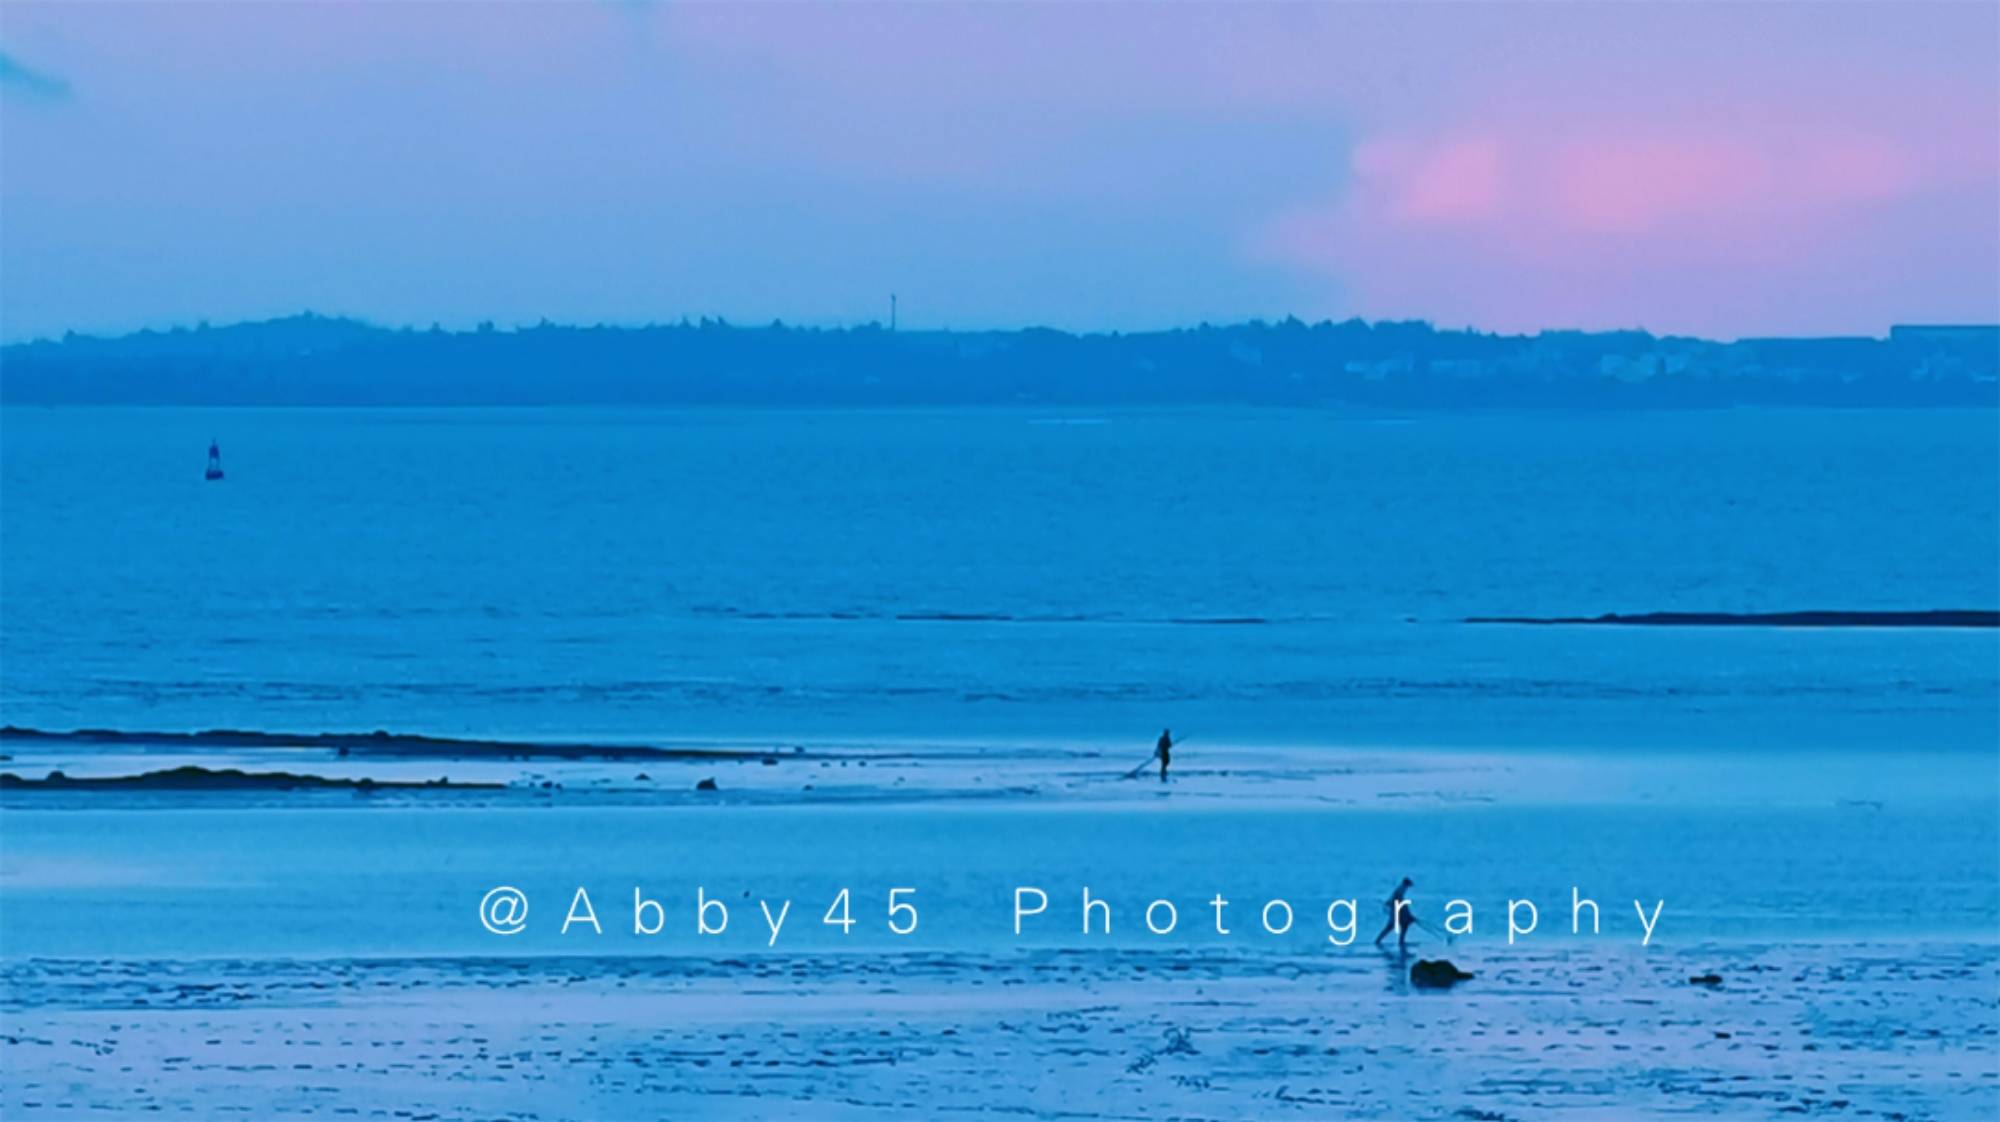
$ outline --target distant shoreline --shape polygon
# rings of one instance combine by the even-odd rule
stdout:
[[[0,346],[0,401],[8,405],[528,406],[572,405],[715,407],[1039,406],[1056,407],[1282,405],[1436,411],[1871,407],[1875,408],[2000,407],[2000,325],[1897,325],[1884,336],[1705,339],[1626,331],[1547,331],[1524,336],[1438,329],[1426,322],[1277,320],[1135,332],[1075,333],[1049,329],[900,331],[873,323],[845,328],[737,325],[717,320],[631,327],[554,325],[464,331],[391,329],[353,319],[305,314],[284,319],[103,337],[73,334]]]

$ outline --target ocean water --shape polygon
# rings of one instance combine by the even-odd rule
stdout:
[[[1463,617],[1683,610],[1991,608],[2000,603],[2000,429],[1989,412],[1739,412],[1631,415],[1361,416],[1331,412],[794,412],[7,409],[0,416],[0,714],[16,726],[145,728],[372,729],[503,737],[1133,740],[1142,749],[1162,724],[1213,740],[1370,745],[1948,748],[1987,752],[2000,737],[1999,648],[1991,631],[1548,628],[1464,625]],[[204,484],[201,456],[218,439],[229,478]]]
[[[1070,1117],[1846,1117],[1990,1117],[2000,1096],[1992,991],[2000,970],[2000,636],[1989,630],[1576,627],[1467,624],[1466,616],[2000,607],[2000,426],[1991,412],[1389,417],[1324,412],[724,412],[0,410],[0,722],[43,729],[357,731],[755,750],[574,760],[474,744],[394,756],[381,745],[5,739],[0,771],[124,776],[185,763],[454,787],[229,791],[6,789],[0,806],[0,1114],[32,1120],[161,1112],[282,1118],[343,1110],[442,1118],[927,1117],[959,1109]],[[1448,947],[1422,929],[1412,947],[1475,973],[1449,995],[1412,989],[1407,958],[1372,946],[1383,894],[1406,875],[1421,918],[1469,901],[1475,929]],[[1183,736],[1172,783],[1121,778],[1166,724]],[[494,934],[481,908],[504,885],[530,900],[524,931]],[[1048,909],[1013,933],[1014,890],[1043,889]],[[1598,902],[1601,931],[1571,933],[1571,890]],[[698,933],[697,892],[729,907],[724,934]],[[659,904],[657,936],[633,933],[633,890]],[[1111,931],[1083,932],[1082,890],[1109,904]],[[581,887],[602,930],[561,928]],[[918,910],[910,936],[889,930],[895,888]],[[207,441],[221,442],[228,479],[201,481]],[[1526,899],[1537,929],[1509,943],[1507,916]],[[1289,930],[1265,931],[1269,900],[1291,906]],[[1176,909],[1170,934],[1147,929],[1159,900]],[[844,888],[852,932],[825,923]]]

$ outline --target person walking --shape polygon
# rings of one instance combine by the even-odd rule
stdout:
[[[1374,942],[1378,947],[1392,930],[1396,932],[1398,937],[1397,949],[1401,953],[1405,948],[1408,930],[1418,922],[1406,898],[1406,893],[1413,885],[1413,881],[1405,876],[1384,905],[1390,916]]]

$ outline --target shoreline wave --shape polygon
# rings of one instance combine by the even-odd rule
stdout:
[[[2000,628],[2000,611],[1968,609],[1927,609],[1862,611],[1818,610],[1759,613],[1695,612],[1606,613],[1591,617],[1481,616],[1465,617],[1466,624],[1567,625],[1575,626],[1604,625],[1680,627],[1720,626],[1743,627],[1831,628],[1921,628],[1983,629]]]
[[[790,757],[819,759],[842,758],[839,753],[809,752],[800,745],[783,752],[775,749],[679,748],[632,744],[627,745],[458,738],[378,730],[362,733],[323,732],[299,734],[258,730],[214,729],[189,732],[143,731],[90,728],[54,730],[8,725],[0,727],[0,743],[66,744],[118,747],[333,750],[340,753],[408,757],[436,756],[622,760],[759,761]],[[872,752],[868,758],[884,758]]]

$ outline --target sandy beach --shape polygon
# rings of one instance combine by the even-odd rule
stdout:
[[[1285,957],[1062,952],[986,955],[755,956],[742,959],[449,959],[80,963],[43,959],[6,966],[7,1117],[25,1119],[210,1114],[219,1102],[247,1116],[553,1120],[622,1117],[842,1118],[991,1116],[1060,1119],[1327,1117],[1399,1119],[1768,1118],[1971,1119],[2000,1108],[2000,1042],[1994,1008],[2000,953],[1992,944],[1693,946],[1655,952],[1525,953],[1487,959],[1479,977],[1446,994],[1411,991],[1393,955]],[[1691,985],[1689,976],[1714,972],[1721,985]]]
[[[1892,778],[1859,757],[1826,754],[1806,776],[1782,753],[1739,759],[1638,752],[1607,756],[1224,745],[1185,751],[1185,774],[1129,780],[1115,745],[624,745],[608,759],[525,743],[393,750],[278,736],[249,746],[131,737],[114,745],[15,737],[6,766],[24,774],[137,775],[169,766],[351,777],[450,777],[457,786],[377,790],[197,791],[78,787],[0,791],[10,830],[0,864],[8,952],[0,963],[8,1118],[211,1113],[220,1103],[251,1117],[595,1119],[617,1117],[868,1118],[972,1115],[1065,1119],[1308,1117],[1491,1119],[1681,1117],[1971,1119],[2000,1107],[2000,964],[1988,799],[1960,753],[1913,754]],[[1423,916],[1458,894],[1480,908],[1477,930],[1448,944],[1421,930],[1406,957],[1367,945],[1395,869],[1415,870]],[[479,893],[499,881],[523,886],[539,911],[519,938],[480,928]],[[880,923],[882,888],[914,885],[924,925],[901,939]],[[1475,976],[1442,993],[1412,987],[1410,963],[1443,955]],[[1336,947],[1317,913],[1342,895],[1357,899],[1362,930]],[[711,938],[696,931],[695,888],[732,906],[733,927]],[[1111,933],[1077,931],[1077,885],[1111,901]],[[1572,880],[1603,900],[1598,934],[1569,929]],[[1046,889],[1051,907],[1012,931],[1010,893],[1024,883]],[[634,934],[628,896],[634,885],[662,903],[660,934]],[[558,930],[578,886],[589,886],[601,930]],[[1536,899],[1540,929],[1509,942],[1503,900]],[[1185,921],[1170,936],[1150,934],[1141,915],[1152,898],[1174,900]],[[1283,938],[1259,929],[1259,905],[1284,897],[1300,920]],[[827,927],[820,912],[843,885],[860,920],[851,934]],[[769,900],[797,913],[770,942],[752,902]],[[1658,931],[1642,934],[1627,905],[1634,896],[1663,904]],[[1905,891],[1920,843],[1933,897]],[[1231,897],[1227,937],[1204,908],[1212,893]]]

